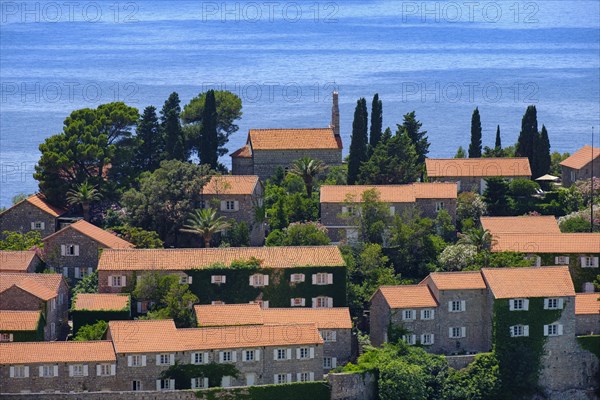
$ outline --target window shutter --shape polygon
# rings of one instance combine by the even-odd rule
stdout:
[[[29,366],[25,366],[24,369],[24,374],[25,378],[29,378]]]
[[[128,367],[132,367],[132,356],[127,356],[127,363]]]
[[[244,350],[242,352],[242,361],[246,361],[247,359],[247,352],[248,351]]]
[[[296,350],[296,359],[300,359],[301,357],[300,351],[301,353],[301,351],[298,347]]]
[[[160,354],[157,354],[156,357],[156,365],[160,365]]]
[[[239,201],[234,201],[234,209],[235,211],[239,211]]]
[[[110,372],[111,376],[115,376],[116,374],[116,364],[111,364],[111,370]]]
[[[193,279],[192,276],[188,276],[187,278],[187,282],[188,284],[192,284]]]
[[[58,376],[58,367],[56,364],[53,368],[53,375],[54,377]]]
[[[450,338],[452,338],[452,328],[448,328],[448,333],[449,331],[448,336]]]
[[[331,363],[332,369],[337,367],[337,359],[336,357],[332,357],[331,359]]]
[[[39,366],[39,376],[42,377],[43,375],[43,366]]]
[[[192,351],[191,356],[190,363],[192,364],[196,364],[195,361],[195,354],[198,354],[193,352]]]
[[[547,310],[549,307],[549,300],[548,298],[544,298],[544,310]]]
[[[195,383],[196,378],[191,378],[191,386],[189,386],[193,389],[196,388]]]
[[[295,306],[294,302],[294,298],[293,298],[291,299],[290,300],[290,306],[293,307]]]
[[[110,287],[114,286],[112,285],[113,281],[113,277],[114,276],[110,275],[108,277],[108,286]]]
[[[515,300],[511,299],[509,301],[509,309],[510,311],[514,311],[514,301]]]
[[[224,354],[221,350],[219,353],[219,363],[223,363],[224,359]]]
[[[594,268],[598,268],[599,264],[599,257],[593,257],[593,266]]]
[[[558,326],[558,335],[563,335],[563,326],[564,325],[560,324]]]
[[[580,257],[580,263],[581,267],[585,267],[586,261],[586,257]]]
[[[265,275],[267,274],[263,275],[263,280],[264,286],[268,286],[269,284],[269,275]]]
[[[75,278],[78,279],[79,279],[80,275],[80,269],[79,267],[75,267],[74,270]]]
[[[174,365],[175,363],[175,354],[173,353],[171,354],[170,355],[170,365]]]
[[[301,379],[302,373],[297,373],[296,376],[296,380],[297,382],[301,382]]]
[[[306,299],[304,298],[303,298],[301,300],[301,306],[305,307],[303,306],[307,305],[304,303],[306,303]]]
[[[84,376],[88,376],[89,375],[88,366],[89,365],[84,365],[83,368],[83,374]]]
[[[394,206],[390,206],[390,215],[393,216],[395,215],[395,208]]]
[[[170,379],[169,382],[169,388],[170,390],[174,390],[175,388],[175,379]]]
[[[561,257],[555,256],[554,261],[555,259],[555,265],[559,265],[559,258]]]
[[[312,274],[312,284],[315,285],[317,284],[317,276],[316,274]]]
[[[309,357],[312,359],[314,359],[315,355],[315,351],[314,347],[310,347],[309,352]]]
[[[221,201],[220,204],[220,210],[222,211],[226,211],[226,201]]]
[[[278,382],[278,376],[276,373],[274,376],[274,381],[273,379],[274,384],[277,384]]]
[[[31,230],[34,230],[35,228],[35,222],[32,221],[31,224]]]
[[[142,306],[141,302],[138,301],[136,304],[137,309],[137,313],[141,313],[142,311]]]
[[[260,361],[260,356],[261,350],[256,350],[255,353],[256,361]]]
[[[66,245],[61,245],[61,256],[65,256],[66,254]]]
[[[270,301],[266,300],[262,302],[262,307],[260,308],[264,309],[268,309],[269,307],[269,302]]]
[[[96,367],[96,375],[99,376],[101,375],[101,367],[102,366],[98,365]]]
[[[224,275],[222,275],[221,278],[222,283],[225,284],[226,282],[226,276]]]
[[[274,349],[273,352],[273,359],[276,360],[277,360],[277,349]]]
[[[93,272],[93,267],[88,267],[88,273],[90,276]]]
[[[435,335],[433,334],[431,334],[431,344],[434,344],[435,339]]]
[[[564,300],[563,298],[559,298],[558,301],[558,307],[559,309],[563,309],[564,305]]]
[[[293,374],[289,373],[288,372],[287,377],[286,383],[291,383],[292,381],[292,375]]]
[[[204,388],[208,388],[209,386],[209,382],[208,378],[203,378]]]
[[[347,214],[348,210],[348,208],[344,206],[342,208],[342,212],[343,214]],[[32,224],[32,230],[33,228],[33,222]]]
[[[292,349],[290,348],[288,349],[287,350],[287,354],[286,359],[291,360],[292,358]]]
[[[312,298],[312,308],[316,308],[317,304],[317,298]]]
[[[448,304],[448,311],[451,312],[452,310],[452,301],[449,301]]]
[[[430,314],[432,320],[433,319],[435,318],[435,310],[431,309],[433,310],[430,310]]]
[[[309,375],[309,379],[310,381],[314,381],[314,372],[310,372]]]
[[[548,325],[544,325],[543,328],[544,336],[548,336],[549,329]]]
[[[237,351],[233,350],[235,351],[232,351],[232,356],[231,358],[232,362],[237,362]]]
[[[250,275],[252,276],[249,276],[249,286],[253,286],[254,284],[254,280],[253,282],[254,275]]]
[[[464,337],[462,338],[466,337],[466,327],[461,327],[461,337]]]
[[[527,336],[528,338],[529,334],[529,326],[527,325],[525,325],[523,329],[524,333],[524,336]]]
[[[333,273],[329,273],[328,275],[327,273],[327,283],[329,284],[333,284]]]
[[[75,256],[79,256],[79,245],[74,245],[74,254]]]
[[[157,380],[156,381],[156,390],[159,391],[161,390],[161,380],[159,379]]]
[[[9,375],[12,379],[14,376],[14,366],[10,366],[10,370]]]
[[[526,312],[529,308],[529,301],[528,299],[524,299],[523,302],[524,310],[526,310]]]
[[[327,298],[327,304],[328,308],[333,308],[333,298]]]
[[[146,355],[142,355],[142,366],[146,366]]]
[[[466,302],[465,300],[461,300],[461,311],[466,311]]]
[[[63,276],[68,277],[68,267],[63,267],[63,268],[62,272]]]
[[[69,365],[69,377],[73,377],[73,366],[71,365]]]
[[[123,287],[127,285],[126,281],[127,279],[127,277],[123,275],[121,278],[122,278],[121,286]]]

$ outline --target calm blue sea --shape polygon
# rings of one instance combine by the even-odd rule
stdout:
[[[589,141],[592,125],[598,133],[600,109],[600,1],[359,1],[121,1],[1,1],[0,6],[0,205],[7,206],[14,194],[35,192],[37,184],[30,175],[39,156],[38,145],[47,137],[61,131],[62,122],[71,110],[119,100],[141,109],[150,104],[160,107],[171,91],[177,91],[184,103],[202,91],[212,88],[232,90],[242,97],[244,115],[228,147],[232,151],[244,144],[248,128],[277,127],[318,127],[330,124],[330,93],[335,87],[340,91],[342,134],[348,148],[355,100],[379,92],[384,108],[384,125],[395,127],[405,113],[414,110],[430,135],[432,157],[451,157],[459,145],[468,145],[471,113],[476,106],[481,112],[485,145],[493,144],[496,125],[500,125],[504,145],[515,143],[521,118],[528,103],[537,105],[539,122],[548,128],[553,150],[571,152]]]

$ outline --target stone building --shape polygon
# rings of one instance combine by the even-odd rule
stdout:
[[[352,323],[348,308],[322,308],[318,309],[302,308],[302,301],[292,300],[291,306],[297,308],[262,308],[256,304],[195,305],[194,309],[199,327],[262,325],[294,325],[306,323],[314,323],[324,341],[323,348],[323,368],[325,372],[344,364],[350,361],[352,354]]]
[[[333,92],[332,120],[329,128],[313,128],[303,129],[299,128],[277,129],[250,129],[246,145],[231,154],[232,160],[232,175],[256,175],[264,181],[272,176],[278,167],[286,169],[296,160],[303,157],[309,157],[323,161],[328,166],[342,165],[342,143],[340,132],[338,93]]]
[[[42,266],[42,261],[35,250],[29,250],[25,251],[0,251],[0,272],[11,272],[32,273]]]
[[[116,368],[116,359],[112,343],[108,341],[66,342],[0,343],[0,382],[4,382],[0,386],[0,393],[30,393],[81,392],[110,391],[117,385]]]
[[[416,183],[404,185],[325,185],[320,187],[321,223],[328,229],[328,233],[333,242],[346,241],[350,242],[358,240],[358,228],[354,221],[360,211],[360,204],[362,200],[362,196],[365,191],[374,189],[378,192],[380,201],[389,204],[390,215],[402,215],[404,211],[412,207],[416,207],[424,217],[435,219],[440,210],[445,209],[454,221],[456,217],[457,195],[457,185],[453,183]]]
[[[78,280],[92,273],[96,270],[100,253],[104,249],[120,249],[133,248],[132,244],[120,238],[114,234],[104,230],[84,220],[80,220],[43,239],[44,245],[44,260],[50,268],[70,279]]]
[[[234,176],[230,175],[225,175],[221,176],[213,176],[209,182],[202,188],[200,208],[211,208],[216,209],[221,216],[234,220],[238,223],[243,222],[247,225],[250,232],[250,244],[254,246],[259,246],[263,245],[265,237],[265,223],[255,223],[255,211],[257,207],[262,207],[263,203],[264,188],[258,177],[254,175],[247,176],[241,175]]]
[[[323,341],[314,324],[305,324],[289,326],[281,325],[247,326],[177,329],[172,320],[138,320],[136,321],[113,321],[109,323],[108,337],[113,341],[117,359],[117,380],[114,390],[173,390],[177,388],[192,388],[196,389],[217,386],[243,386],[267,384],[277,384],[322,379]],[[176,377],[161,378],[161,374],[176,363],[180,364],[207,365],[213,363],[230,365],[238,371],[238,376],[222,376],[219,382],[210,382],[208,378],[201,375],[185,381],[176,381]]]
[[[590,335],[594,334],[596,335],[600,334],[600,293],[577,293],[575,299],[576,335]]]
[[[0,342],[44,341],[44,332],[45,322],[41,311],[0,310]]]
[[[0,240],[2,237],[2,232],[9,231],[24,233],[31,231],[36,231],[40,232],[41,237],[45,237],[60,229],[59,217],[67,211],[51,205],[43,194],[38,193],[27,198],[21,201],[4,211],[0,213]]]
[[[41,311],[45,322],[44,335],[44,340],[63,340],[69,331],[68,320],[68,288],[63,277],[57,274],[6,273],[0,273],[0,310],[31,311]]]
[[[531,171],[528,158],[491,158],[461,159],[436,159],[428,158],[425,160],[427,176],[430,181],[457,182],[459,192],[476,192],[482,195],[487,185],[485,179],[493,177],[501,177],[510,180],[518,178],[531,179]]]
[[[562,183],[564,187],[569,187],[578,180],[589,179],[592,177],[592,171],[595,177],[600,176],[600,148],[594,148],[586,144],[585,146],[560,163],[562,174]]]
[[[98,266],[99,280],[99,292],[104,293],[132,292],[136,281],[149,272],[156,272],[177,275],[182,283],[188,283],[191,291],[197,295],[201,304],[222,303],[241,303],[256,302],[265,307],[290,307],[292,299],[303,299],[305,307],[319,308],[342,307],[346,306],[346,272],[345,263],[337,246],[283,246],[277,247],[166,249],[107,249],[102,252]],[[241,262],[251,262],[249,266],[237,267]]]
[[[79,328],[85,325],[92,325],[99,321],[126,320],[132,318],[130,296],[127,294],[110,294],[88,293],[79,293],[73,298],[71,310],[73,329],[73,336],[76,336]]]

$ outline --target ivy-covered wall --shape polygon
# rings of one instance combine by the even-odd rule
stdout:
[[[346,269],[342,267],[311,267],[273,268],[214,268],[198,270],[188,270],[184,272],[192,277],[191,291],[198,296],[200,304],[209,304],[213,301],[222,301],[228,304],[237,303],[246,303],[256,300],[269,300],[269,307],[290,307],[290,298],[302,297],[306,299],[306,307],[312,307],[311,299],[320,296],[333,297],[333,307],[346,307]],[[333,284],[327,285],[313,285],[311,277],[315,273],[333,273]],[[255,288],[249,285],[249,277],[257,273],[270,276],[268,286]],[[226,275],[226,284],[211,284],[211,275]],[[305,282],[299,283],[291,283],[291,274],[305,274]]]
[[[280,385],[250,386],[252,387],[228,389],[218,388],[199,391],[195,394],[197,398],[203,400],[281,400],[330,400],[331,396],[331,389],[328,383],[324,381],[318,381],[314,382],[293,383]]]
[[[581,254],[570,254],[559,253],[555,254],[538,254],[541,260],[541,266],[551,266],[555,265],[555,257],[561,256],[565,256],[569,257],[569,269],[576,292],[582,292],[584,283],[589,282],[593,282],[600,273],[600,268],[582,268],[580,262]],[[589,254],[589,256],[600,257],[600,253],[596,253],[594,254]]]
[[[122,310],[71,310],[71,314],[73,323],[73,335],[74,337],[81,326],[90,325],[102,320],[108,322],[112,320],[127,320],[132,319],[130,310],[131,306],[131,298],[130,296],[127,306]]]
[[[585,336],[581,336],[577,337],[577,341],[582,348],[593,353],[600,360],[600,335],[587,335]]]
[[[0,330],[0,334],[1,333],[13,334],[13,342],[25,342],[40,341],[44,341],[44,337],[45,319],[42,313],[37,325],[37,330],[25,331],[16,331]]]
[[[538,389],[538,383],[540,372],[542,368],[542,358],[547,337],[544,336],[544,325],[552,324],[560,319],[563,310],[544,310],[544,298],[530,298],[528,311],[509,311],[509,299],[498,299],[493,301],[493,330],[494,348],[500,367],[500,372],[503,388],[503,395],[505,399],[518,399],[536,393]],[[529,325],[529,337],[510,337],[510,327],[514,325]]]

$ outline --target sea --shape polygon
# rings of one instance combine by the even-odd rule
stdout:
[[[515,143],[526,106],[536,105],[540,128],[543,123],[548,130],[553,151],[572,152],[591,141],[594,127],[596,145],[600,147],[600,0],[486,1],[471,0],[447,1],[344,0],[332,1],[244,1],[110,0],[0,1],[0,206],[10,206],[13,195],[36,192],[37,184],[31,174],[40,155],[38,147],[47,137],[61,132],[64,119],[74,110],[120,100],[141,110],[150,104],[159,108],[172,91],[178,92],[183,104],[207,89],[231,90],[243,99],[243,116],[227,147],[232,152],[244,144],[250,128],[323,127],[330,125],[332,90],[340,91],[341,135],[348,151],[355,101],[364,96],[369,104],[375,92],[382,98],[384,127],[396,128],[404,114],[414,110],[429,136],[431,157],[452,157],[459,146],[468,147],[472,111],[478,106],[481,115],[484,145],[493,146],[496,128],[499,124],[504,146]],[[230,166],[229,155],[221,161]]]

